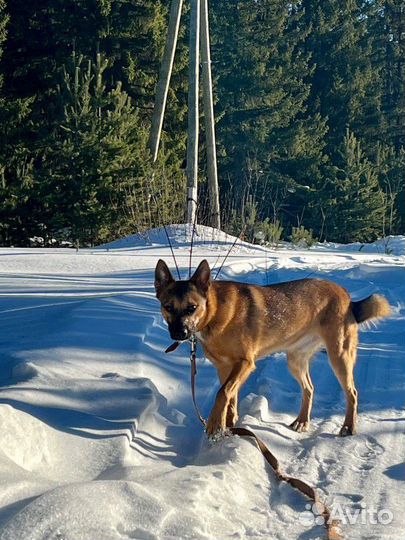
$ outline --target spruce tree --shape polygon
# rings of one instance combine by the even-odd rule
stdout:
[[[323,206],[329,197],[324,184],[336,186],[340,178],[334,174],[342,165],[341,140],[347,141],[346,129],[353,132],[377,178],[381,189],[387,196],[380,201],[382,211],[386,207],[388,228],[383,227],[379,233],[398,230],[400,210],[400,196],[393,192],[398,189],[398,165],[401,161],[399,135],[401,123],[401,94],[404,90],[404,84],[395,84],[397,73],[403,69],[403,59],[397,54],[401,45],[401,32],[396,31],[399,21],[404,15],[403,3],[396,0],[373,0],[366,2],[348,0],[338,3],[331,0],[304,0],[305,18],[311,30],[305,45],[315,64],[315,69],[310,79],[311,85],[309,105],[312,110],[317,110],[327,122],[328,130],[325,137],[327,158],[320,185],[322,197],[313,200],[314,219],[325,223],[325,210]],[[373,223],[373,213],[369,216],[371,228],[378,229],[378,225]],[[327,205],[332,204],[333,194]]]
[[[279,222],[288,235],[293,225],[311,227],[317,237],[339,240],[405,231],[404,162],[405,91],[404,86],[404,4],[399,0],[343,0],[297,0],[286,4],[280,0],[236,0],[232,2],[217,0],[211,4],[211,29],[213,52],[221,199],[234,223],[254,204],[257,221]],[[69,238],[80,237],[82,242],[93,242],[163,222],[183,220],[185,185],[184,172],[187,81],[187,24],[182,26],[170,90],[158,164],[150,177],[145,143],[153,106],[154,90],[166,34],[169,0],[88,0],[42,0],[34,2],[0,0],[0,240],[4,243],[27,243],[29,236],[38,235],[50,239],[64,228]],[[348,179],[361,186],[358,197],[371,207],[368,224],[354,216]],[[343,220],[338,223],[335,208],[347,213],[347,223],[363,223],[347,233]],[[68,66],[74,50],[77,60],[83,55],[77,74],[79,93],[74,97],[76,69]],[[87,61],[97,53],[108,62],[97,67],[97,61],[91,62],[89,78]],[[187,23],[187,2],[182,19]],[[97,88],[97,68],[102,72]],[[373,207],[380,197],[380,208]]]
[[[63,120],[59,129],[52,133],[39,175],[39,187],[43,194],[43,212],[46,216],[49,229],[48,236],[91,245],[142,229],[146,224],[148,209],[145,201],[150,194],[147,189],[147,183],[152,174],[147,156],[147,131],[129,96],[123,91],[120,83],[110,91],[106,89],[105,74],[110,61],[98,52],[95,62],[73,54],[72,61],[64,73],[64,78],[59,90],[60,99],[63,106]]]
[[[326,137],[328,154],[333,158],[337,155],[339,146],[347,128],[352,130],[363,140],[369,144],[371,137],[367,140],[365,132],[372,127],[376,130],[379,121],[378,117],[373,117],[380,109],[379,66],[372,66],[371,59],[374,52],[372,42],[367,26],[367,12],[364,8],[368,4],[357,0],[345,0],[338,2],[331,0],[303,0],[306,27],[312,29],[305,43],[305,49],[310,55],[315,68],[308,81],[311,86],[309,101],[311,108],[319,112],[323,118],[327,119],[328,131]]]
[[[325,215],[325,236],[327,240],[343,242],[361,241],[365,242],[374,240],[382,234],[384,227],[384,217],[386,202],[385,196],[379,185],[377,170],[365,155],[360,143],[352,132],[347,130],[339,151],[339,160],[333,174],[327,180],[323,189],[318,193]]]
[[[68,64],[73,50],[89,59],[96,50],[110,59],[104,74],[106,93],[114,91],[120,83],[121,89],[136,104],[138,117],[143,131],[148,129],[153,107],[154,86],[157,78],[159,62],[164,43],[169,1],[129,0],[125,2],[114,2],[110,0],[91,0],[85,3],[74,0],[43,0],[36,2],[12,1],[8,7],[10,17],[7,42],[2,63],[8,104],[26,103],[26,108],[20,110],[20,130],[16,141],[8,137],[10,153],[19,163],[18,169],[8,173],[9,181],[18,192],[8,199],[13,208],[11,215],[3,204],[2,210],[10,234],[9,241],[27,242],[31,235],[48,236],[50,214],[42,207],[43,195],[51,184],[44,174],[49,157],[49,145],[55,150],[55,133],[59,133],[58,140],[62,145],[63,135],[60,127],[66,120],[65,109],[70,106],[69,95],[58,92],[63,66]],[[186,52],[181,35],[175,71],[169,96],[168,116],[164,126],[163,141],[164,150],[160,156],[162,163],[155,169],[155,184],[170,191],[176,186],[171,210],[175,211],[178,220],[178,205],[177,192],[183,188],[184,179],[180,167],[184,157],[185,83],[186,77],[184,71]],[[9,128],[12,124],[6,119],[3,124]],[[62,151],[67,151],[68,139]],[[152,225],[158,224],[154,215]],[[167,187],[164,180],[170,178]],[[10,163],[9,156],[4,161]]]
[[[217,79],[216,83],[219,153],[219,169],[223,180],[229,178],[235,197],[246,192],[244,187],[254,180],[260,218],[269,217],[274,222],[281,218],[285,222],[296,225],[296,218],[302,186],[313,183],[323,159],[323,136],[325,132],[325,122],[318,114],[312,115],[307,109],[306,103],[310,92],[310,84],[305,82],[305,78],[309,78],[313,68],[308,55],[302,49],[308,32],[302,24],[302,11],[299,2],[287,3],[273,0],[256,3],[252,1],[216,2],[213,8],[213,61]],[[226,191],[231,187],[222,180],[222,189]]]
[[[374,26],[378,28],[379,44],[380,44],[383,88],[382,109],[382,123],[379,135],[380,147],[384,147],[385,159],[381,159],[381,153],[378,153],[378,158],[383,165],[381,183],[383,189],[387,191],[390,200],[395,200],[395,208],[389,210],[390,232],[405,234],[405,120],[405,4],[400,0],[375,0],[376,5],[376,13]]]
[[[26,234],[22,231],[25,218],[30,216],[30,209],[27,203],[32,182],[33,158],[25,141],[25,136],[27,132],[26,124],[34,101],[33,97],[15,98],[9,95],[5,82],[6,71],[3,60],[3,53],[9,40],[8,31],[10,20],[4,0],[0,0],[0,242],[4,245],[8,245],[16,240],[21,242]]]

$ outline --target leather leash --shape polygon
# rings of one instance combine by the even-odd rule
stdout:
[[[191,373],[191,390],[194,407],[198,418],[204,427],[205,428],[207,423],[201,414],[196,401],[196,392],[195,394],[196,382],[197,368],[196,361],[197,341],[194,335],[190,339],[190,351]],[[181,342],[173,342],[165,351],[165,353],[169,353],[177,349]]]
[[[285,474],[281,469],[278,460],[268,447],[254,432],[249,429],[241,427],[231,427],[226,429],[232,434],[240,436],[253,438],[255,443],[265,459],[271,466],[278,480],[286,482],[309,498],[316,505],[320,515],[324,518],[324,523],[326,528],[327,540],[341,540],[344,536],[340,533],[339,526],[339,521],[331,519],[331,511],[322,501],[314,488],[302,480]],[[197,341],[194,335],[190,338],[191,387],[191,391],[194,407],[198,418],[205,429],[207,423],[201,414],[196,401],[196,394],[195,390],[196,384],[197,367],[196,363],[197,351]],[[174,351],[181,343],[175,342],[164,351],[167,353]]]

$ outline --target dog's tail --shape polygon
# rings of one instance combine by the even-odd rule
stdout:
[[[372,319],[378,319],[388,317],[391,313],[391,308],[388,302],[384,296],[376,294],[374,294],[360,301],[354,302],[351,303],[352,312],[356,320],[359,324]]]

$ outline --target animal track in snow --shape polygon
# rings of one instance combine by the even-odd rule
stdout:
[[[377,458],[383,454],[386,449],[373,438],[373,437],[369,436],[366,438],[364,438],[355,442],[352,454],[356,458],[356,462],[352,466],[361,473],[366,473],[374,468],[376,464]]]

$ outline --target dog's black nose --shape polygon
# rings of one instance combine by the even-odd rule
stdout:
[[[182,329],[178,330],[179,329],[176,330],[171,332],[171,335],[172,339],[179,341],[181,341],[186,339],[189,337],[189,333],[187,329]]]

